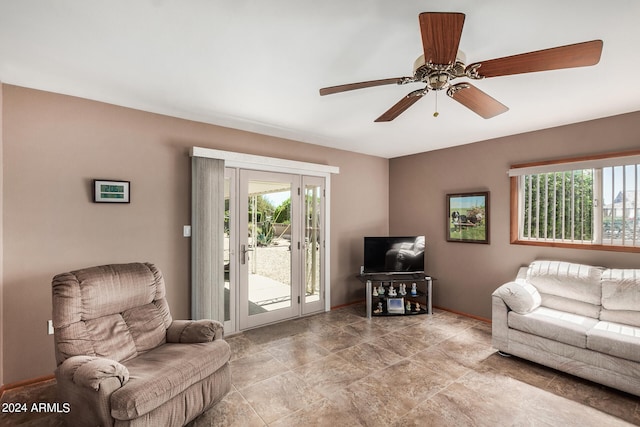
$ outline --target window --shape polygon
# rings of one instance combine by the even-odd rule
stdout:
[[[569,247],[640,252],[640,202],[638,198],[640,191],[640,151],[558,161],[526,164],[513,166],[509,171],[511,179],[511,243],[551,246]]]

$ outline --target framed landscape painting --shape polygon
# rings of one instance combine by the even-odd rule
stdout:
[[[456,242],[479,243],[489,244],[489,192],[476,192],[473,193],[447,194],[447,198],[446,202],[447,208],[447,241]]]

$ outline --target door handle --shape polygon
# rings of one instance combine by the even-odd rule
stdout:
[[[242,244],[241,247],[241,264],[246,264],[246,253],[249,252],[253,251],[253,249],[251,248],[247,248],[247,245]]]

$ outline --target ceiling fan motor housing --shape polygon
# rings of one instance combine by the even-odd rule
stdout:
[[[458,50],[454,64],[434,64],[426,62],[424,55],[420,55],[414,62],[413,70],[414,70],[413,82],[423,82],[427,84],[427,88],[431,90],[442,90],[448,88],[452,79],[465,76],[465,66],[466,56],[463,51]]]

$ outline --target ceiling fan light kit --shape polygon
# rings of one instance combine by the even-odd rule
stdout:
[[[492,77],[595,65],[599,62],[603,44],[602,40],[595,40],[520,54],[473,63],[467,66],[465,53],[458,49],[466,16],[460,13],[425,12],[418,15],[423,48],[423,53],[414,62],[412,77],[399,77],[333,86],[320,89],[320,96],[388,84],[404,85],[411,83],[425,83],[425,88],[412,91],[374,121],[379,122],[392,121],[429,92],[446,90],[447,95],[485,119],[492,118],[509,110],[506,106],[468,82],[453,84],[453,80],[460,78],[479,80]],[[436,110],[434,117],[438,115]]]

